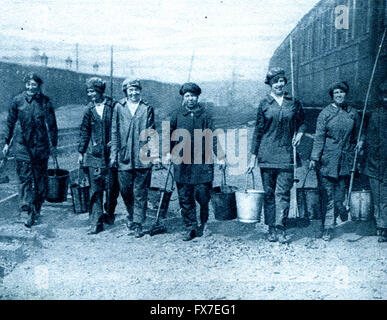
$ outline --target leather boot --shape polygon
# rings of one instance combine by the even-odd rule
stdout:
[[[379,234],[378,241],[379,243],[386,242],[387,242],[387,229],[381,229],[380,236]]]
[[[289,240],[286,234],[286,232],[283,228],[279,229],[277,227],[278,241],[283,244],[289,243]]]
[[[197,232],[195,228],[189,230],[184,234],[183,239],[183,241],[189,241],[193,239],[197,236]]]
[[[136,238],[140,238],[144,236],[144,234],[142,230],[142,225],[138,223],[135,223],[134,232],[134,237]]]
[[[276,232],[276,228],[272,226],[269,226],[268,241],[270,242],[274,242],[278,241],[277,235]]]
[[[28,212],[27,217],[24,224],[27,228],[31,228],[35,223],[36,221],[36,214],[35,209],[30,209]]]
[[[115,220],[115,218],[114,214],[104,214],[104,222],[109,225],[113,225]]]
[[[104,230],[103,225],[104,224],[100,222],[94,227],[92,227],[88,233],[90,235],[94,235],[99,233],[103,231]]]
[[[35,222],[35,220],[33,214],[29,213],[28,214],[27,218],[24,224],[27,228],[31,228],[32,226]]]
[[[332,238],[332,231],[329,227],[328,229],[324,229],[323,235],[322,238],[324,241],[330,241]]]

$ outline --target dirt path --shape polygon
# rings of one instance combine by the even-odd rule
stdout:
[[[115,224],[99,235],[87,235],[87,214],[77,215],[72,213],[70,202],[62,204],[48,204],[44,207],[40,224],[28,230],[15,220],[1,223],[0,234],[9,234],[0,243],[17,246],[17,241],[25,246],[19,250],[20,260],[10,273],[6,273],[0,287],[0,299],[387,299],[386,281],[386,244],[379,244],[376,237],[364,235],[372,231],[368,224],[348,222],[338,227],[337,238],[328,243],[314,237],[320,222],[315,220],[308,228],[291,228],[292,243],[286,246],[265,241],[265,227],[261,224],[244,224],[234,221],[221,222],[214,220],[212,213],[209,224],[212,235],[195,239],[188,243],[181,240],[182,223],[176,212],[177,204],[173,202],[170,217],[167,223],[169,233],[152,237],[147,235],[138,240],[128,234],[124,225],[125,215],[121,200],[118,209],[118,219]],[[147,225],[154,221],[149,217]]]
[[[178,212],[178,205],[174,193],[167,223],[168,233],[151,237],[147,235],[138,240],[127,232],[125,225],[125,211],[121,198],[117,210],[117,219],[115,225],[94,236],[87,235],[87,214],[75,215],[72,211],[71,200],[62,204],[44,204],[40,223],[29,230],[20,223],[16,212],[18,203],[2,203],[0,218],[0,299],[356,299],[387,299],[387,243],[379,244],[375,236],[369,236],[375,231],[370,223],[357,223],[349,221],[338,226],[335,239],[328,243],[315,238],[321,221],[313,221],[308,228],[293,228],[289,230],[293,241],[288,245],[266,242],[266,227],[262,224],[244,224],[237,221],[216,221],[211,211],[209,223],[210,236],[197,238],[187,243],[181,240],[182,222]],[[245,176],[230,176],[227,180],[228,184],[244,187]],[[63,165],[69,169],[73,168],[76,161],[74,153]],[[154,186],[161,186],[162,171],[154,180]],[[214,186],[219,184],[221,175],[217,172]],[[147,221],[148,228],[154,221],[150,217]]]

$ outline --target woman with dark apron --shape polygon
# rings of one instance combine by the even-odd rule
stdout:
[[[256,164],[260,167],[262,174],[262,182],[265,193],[264,200],[264,208],[265,222],[269,227],[268,241],[273,242],[287,243],[289,240],[286,235],[286,220],[288,216],[290,205],[290,191],[292,187],[294,178],[293,167],[293,147],[298,145],[305,130],[303,110],[299,102],[286,94],[284,88],[287,83],[284,70],[280,68],[273,68],[267,74],[265,83],[271,87],[271,92],[261,100],[258,107],[256,124],[253,137],[251,151],[252,155],[248,169],[248,173],[251,173]]]
[[[332,99],[332,103],[325,107],[318,116],[315,137],[311,156],[310,167],[312,169],[318,168],[318,173],[321,186],[324,209],[322,221],[323,240],[328,241],[333,237],[333,229],[336,223],[336,217],[339,215],[342,221],[346,221],[348,217],[344,204],[346,192],[348,188],[351,171],[354,159],[354,153],[356,145],[356,140],[358,128],[360,124],[360,118],[356,110],[346,103],[346,97],[349,90],[349,85],[345,82],[338,82],[331,86],[329,93]]]

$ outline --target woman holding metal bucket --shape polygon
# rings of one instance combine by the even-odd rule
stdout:
[[[354,160],[354,153],[356,145],[356,136],[360,122],[360,117],[355,109],[348,105],[346,101],[346,97],[349,90],[348,84],[344,81],[335,83],[330,87],[329,92],[332,102],[322,110],[317,119],[316,132],[311,157],[310,168],[314,169],[318,166],[318,174],[322,190],[322,194],[325,211],[322,215],[323,240],[328,241],[332,238],[336,217],[339,216],[343,222],[349,218],[345,208],[344,203],[346,192],[348,188],[352,165]],[[359,149],[362,144],[361,140],[358,145]]]
[[[269,227],[268,241],[273,242],[278,241],[286,244],[289,240],[286,235],[286,220],[290,206],[290,191],[294,182],[293,165],[293,147],[298,145],[306,128],[304,124],[304,113],[300,103],[287,94],[284,89],[287,82],[284,70],[275,66],[267,73],[265,83],[270,86],[271,92],[259,102],[257,117],[251,148],[251,158],[248,169],[249,174],[257,164],[261,170],[263,187],[265,192],[264,201],[264,208],[265,222]]]
[[[29,228],[35,223],[40,213],[41,207],[47,196],[48,184],[48,161],[49,155],[56,157],[57,135],[58,131],[55,114],[54,110],[49,98],[41,92],[42,79],[36,73],[28,73],[24,79],[25,85],[25,91],[15,97],[12,102],[8,115],[5,131],[5,144],[3,149],[3,153],[6,158],[12,139],[14,142],[13,146],[16,160],[16,169],[19,182],[19,193],[20,207],[21,211],[27,212],[25,226]]]

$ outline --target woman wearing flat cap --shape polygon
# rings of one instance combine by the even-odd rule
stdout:
[[[25,223],[25,227],[31,227],[35,222],[40,213],[41,207],[46,198],[48,185],[48,173],[47,168],[49,155],[56,157],[57,135],[58,129],[54,110],[49,98],[41,92],[42,80],[36,73],[28,73],[24,79],[26,90],[14,98],[10,107],[7,120],[7,125],[5,129],[5,145],[3,149],[4,156],[7,156],[11,140],[13,140],[13,147],[15,152],[16,164],[16,169],[19,182],[19,198],[21,211],[27,212],[27,217]]]
[[[154,154],[144,155],[142,152],[147,141],[141,140],[141,134],[147,131],[155,130],[154,111],[153,107],[149,106],[141,97],[142,86],[139,80],[126,79],[122,84],[122,89],[125,95],[114,108],[112,128],[112,151],[110,157],[110,167],[118,167],[118,175],[120,192],[125,204],[128,214],[127,226],[130,231],[134,231],[134,235],[137,239],[143,236],[143,225],[146,219],[148,190],[151,180],[151,168],[154,160],[144,161],[153,157],[156,161]]]
[[[108,167],[110,159],[111,139],[111,133],[113,110],[115,103],[110,97],[104,95],[106,84],[100,77],[93,77],[86,80],[86,85],[87,95],[90,100],[86,108],[80,128],[80,139],[78,148],[79,154],[79,162],[81,166],[87,168],[90,182],[90,213],[89,217],[90,227],[89,234],[96,234],[103,231],[104,223],[113,224],[115,219],[114,213],[119,193],[117,171],[113,168]],[[103,202],[104,190],[106,193],[106,201],[103,207]]]
[[[214,164],[212,154],[213,151],[217,156],[221,169],[225,169],[225,162],[223,150],[221,156],[218,152],[217,140],[212,134],[208,135],[209,131],[202,131],[208,129],[212,133],[214,129],[211,115],[205,109],[198,101],[201,89],[197,84],[189,82],[182,85],[179,92],[182,97],[182,105],[171,115],[171,131],[172,135],[171,142],[172,158],[174,165],[174,177],[176,182],[181,213],[186,229],[183,238],[185,242],[203,234],[208,235],[210,231],[206,231],[205,226],[208,220],[210,195],[214,173]],[[200,149],[195,148],[194,134],[194,130],[200,130],[203,134],[205,140]],[[181,141],[181,136],[174,137],[174,131],[178,129],[183,129],[190,133],[190,143],[188,144],[186,138]],[[196,216],[196,204],[195,200],[200,204],[200,220],[201,224],[199,228]],[[179,155],[175,154],[174,148],[178,143],[174,138],[180,139],[179,146],[183,146],[179,151]],[[208,148],[206,146],[212,138],[213,148]],[[184,154],[183,150],[188,151],[188,156]],[[179,156],[181,161],[176,160]],[[200,162],[195,160],[200,158]],[[210,152],[206,153],[207,148]]]
[[[251,153],[252,154],[248,170],[249,174],[257,164],[261,170],[263,187],[265,192],[264,199],[264,207],[265,223],[269,228],[268,241],[273,242],[287,243],[289,240],[286,235],[286,220],[289,212],[290,202],[290,193],[293,183],[293,147],[298,145],[306,128],[304,124],[304,113],[301,104],[290,96],[285,93],[284,88],[287,83],[287,79],[283,69],[276,67],[269,70],[266,76],[265,84],[270,85],[271,91],[260,102],[257,113],[257,118],[252,142]]]
[[[373,203],[374,213],[378,235],[378,242],[387,242],[387,157],[386,133],[387,121],[387,79],[379,87],[379,106],[372,113],[368,125],[365,142],[366,148],[366,164],[365,173],[369,178]]]
[[[347,104],[346,98],[349,91],[349,87],[347,83],[343,81],[334,84],[330,87],[329,92],[332,102],[321,111],[317,119],[316,131],[311,156],[310,169],[318,168],[318,173],[321,178],[321,184],[324,209],[322,221],[323,240],[328,241],[332,238],[336,217],[339,215],[342,221],[346,221],[348,217],[344,204],[346,192],[348,188],[351,171],[354,159],[354,154],[358,129],[360,122],[360,118],[356,110]],[[362,143],[360,142],[358,146],[360,147]]]

